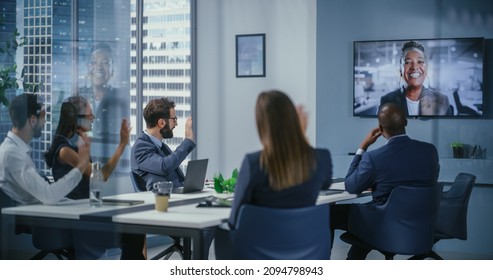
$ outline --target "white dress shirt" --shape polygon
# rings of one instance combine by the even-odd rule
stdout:
[[[4,141],[0,146],[0,189],[13,200],[20,204],[32,204],[41,202],[45,204],[55,204],[65,197],[72,189],[74,189],[81,179],[82,175],[79,169],[74,168],[66,175],[53,184],[48,183],[38,172],[33,161],[30,156],[31,148],[20,138],[10,131]]]

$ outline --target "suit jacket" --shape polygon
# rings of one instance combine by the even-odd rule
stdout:
[[[372,191],[373,201],[379,204],[385,203],[392,189],[397,186],[404,185],[412,186],[427,185],[431,185],[436,183],[439,175],[439,164],[438,155],[436,149],[432,144],[411,139],[406,135],[401,135],[390,138],[387,144],[377,149],[355,156],[351,164],[345,179],[345,184],[346,190],[350,193],[360,193],[371,187]]]
[[[316,167],[313,171],[312,177],[307,181],[293,187],[279,191],[270,190],[269,177],[264,170],[260,168],[260,151],[246,155],[240,168],[235,189],[235,195],[229,221],[230,226],[234,228],[239,208],[244,204],[251,204],[270,207],[281,208],[295,208],[315,205],[320,190],[324,189],[328,189],[332,182],[332,165],[330,153],[327,149],[314,149],[316,162]]]
[[[131,171],[140,177],[144,181],[147,190],[151,190],[153,183],[161,181],[173,181],[173,187],[177,188],[182,186],[184,181],[183,173],[179,167],[183,161],[196,146],[196,144],[191,140],[186,138],[176,149],[173,153],[163,141],[164,149],[158,148],[147,134],[142,133],[142,135],[137,139],[132,148],[131,155]]]
[[[439,115],[453,115],[452,110],[447,96],[438,92],[423,87],[420,98],[420,106],[418,115],[422,116]],[[398,89],[381,97],[380,105],[387,103],[393,103],[400,104],[405,111],[407,116],[409,115],[406,97],[404,89]]]

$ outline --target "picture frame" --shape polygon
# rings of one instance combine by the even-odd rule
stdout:
[[[266,77],[265,50],[265,34],[244,34],[242,35],[236,35],[236,78],[257,77]]]

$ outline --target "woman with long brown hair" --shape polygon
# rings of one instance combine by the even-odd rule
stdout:
[[[315,205],[320,190],[328,188],[332,181],[332,165],[330,153],[327,149],[316,149],[310,146],[305,136],[306,122],[306,115],[301,108],[296,108],[288,96],[282,92],[275,90],[259,93],[256,104],[256,120],[259,137],[263,146],[263,150],[246,155],[240,169],[235,190],[235,196],[229,221],[230,227],[234,228],[239,208],[244,204],[253,204],[263,206],[279,208],[291,208]]]

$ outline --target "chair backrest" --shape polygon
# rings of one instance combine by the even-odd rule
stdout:
[[[237,259],[330,259],[331,237],[329,214],[329,209],[328,205],[322,205],[299,208],[270,208],[251,205],[242,205],[239,211],[237,225],[236,229],[231,232],[234,256]]]
[[[131,170],[130,175],[133,187],[135,191],[136,192],[140,192],[147,191],[144,180],[139,176],[133,172]]]
[[[456,177],[451,187],[448,191],[442,193],[438,215],[436,230],[438,238],[436,239],[455,238],[466,240],[467,238],[467,210],[470,197],[476,178],[474,175],[466,173],[459,173]]]
[[[393,189],[386,203],[382,205],[366,204],[362,204],[351,208],[349,216],[349,232],[362,240],[377,250],[398,254],[413,255],[423,254],[430,251],[434,243],[434,234],[442,186],[437,184],[433,186],[398,186]]]

